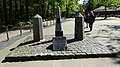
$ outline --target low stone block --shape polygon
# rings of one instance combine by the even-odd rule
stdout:
[[[53,37],[53,50],[60,51],[66,50],[65,49],[65,45],[66,47],[67,43],[66,37]]]

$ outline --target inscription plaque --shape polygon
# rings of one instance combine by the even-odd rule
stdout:
[[[59,51],[65,50],[65,46],[67,45],[66,37],[53,37],[53,50],[61,50]]]

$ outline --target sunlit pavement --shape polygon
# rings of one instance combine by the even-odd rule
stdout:
[[[0,67],[34,67],[32,66],[39,67],[57,67],[55,66],[60,67],[120,67],[120,60],[119,60],[116,58],[88,58],[90,59],[85,58],[83,59],[77,59],[61,60],[57,60],[41,61],[35,61],[23,62],[19,62],[5,63],[0,63]],[[63,30],[64,34],[74,34],[74,19],[69,19],[72,21],[67,21],[67,22],[62,24],[62,28],[65,30]],[[14,47],[17,45],[13,44],[15,45],[12,45],[2,50],[0,50],[0,61],[2,62],[2,61],[9,52],[9,49]],[[94,25],[93,31],[91,32],[85,33],[90,35],[87,36],[93,37],[95,34],[93,33],[97,33],[97,31],[99,27],[98,28],[99,24],[103,21],[96,21]],[[51,27],[47,27],[49,28],[44,29],[44,35],[53,34],[55,33],[53,29],[54,28],[56,27],[53,26]],[[105,20],[106,22],[110,22],[110,24],[114,24],[115,23],[117,24],[120,20],[120,19],[117,18],[117,20]],[[89,29],[84,29],[87,30]]]

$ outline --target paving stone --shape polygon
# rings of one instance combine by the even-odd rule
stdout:
[[[86,53],[80,52],[78,53],[74,54],[76,55],[86,55]]]
[[[55,55],[57,54],[57,51],[55,51],[51,52]]]
[[[86,52],[86,55],[91,55],[93,53],[89,52]]]
[[[7,60],[5,59],[9,60],[10,58],[10,61],[14,61],[14,57],[17,58],[17,57],[21,57],[25,58],[28,57],[32,56],[34,57],[38,56],[42,59],[41,57],[44,56],[46,60],[47,59],[54,58],[54,57],[57,58],[55,57],[60,58],[68,58],[83,57],[89,57],[89,55],[94,55],[91,57],[96,57],[100,56],[101,58],[102,54],[110,54],[114,53],[114,52],[110,50],[106,47],[100,44],[99,44],[93,40],[93,39],[86,36],[85,35],[85,39],[81,41],[74,41],[70,43],[67,43],[70,45],[67,45],[67,49],[64,51],[53,51],[52,48],[52,42],[51,40],[53,36],[54,38],[54,35],[46,35],[44,36],[45,40],[44,42],[38,42],[27,44],[17,47],[13,50],[5,57],[8,57],[4,59]],[[72,37],[73,39],[73,35],[71,34],[66,34],[65,37],[70,40]],[[48,57],[48,56],[52,56],[52,57]],[[26,58],[28,59],[30,58]],[[22,61],[21,59],[20,61]],[[32,38],[31,39],[32,41]],[[30,39],[29,40],[30,42]],[[62,57],[63,56],[65,57]]]
[[[75,54],[71,51],[66,51],[66,55],[73,55]]]

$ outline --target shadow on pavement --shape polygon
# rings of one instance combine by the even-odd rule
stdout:
[[[11,50],[9,51],[12,51],[16,48],[21,46],[31,44],[29,43],[34,43],[34,41],[32,40],[24,43],[20,43],[17,47],[9,49]]]
[[[33,44],[29,46],[34,46],[42,44],[46,44],[52,42],[52,40],[50,40],[42,42],[37,42],[35,43],[36,42],[33,40],[30,41],[24,43],[20,43],[17,47],[10,49],[10,51],[13,51],[15,48],[26,45],[33,43],[34,43],[36,44]]]
[[[116,57],[112,58],[115,62],[113,63],[118,64],[120,64],[120,51],[118,52],[117,53]]]
[[[85,31],[85,33],[90,32],[92,31]]]

